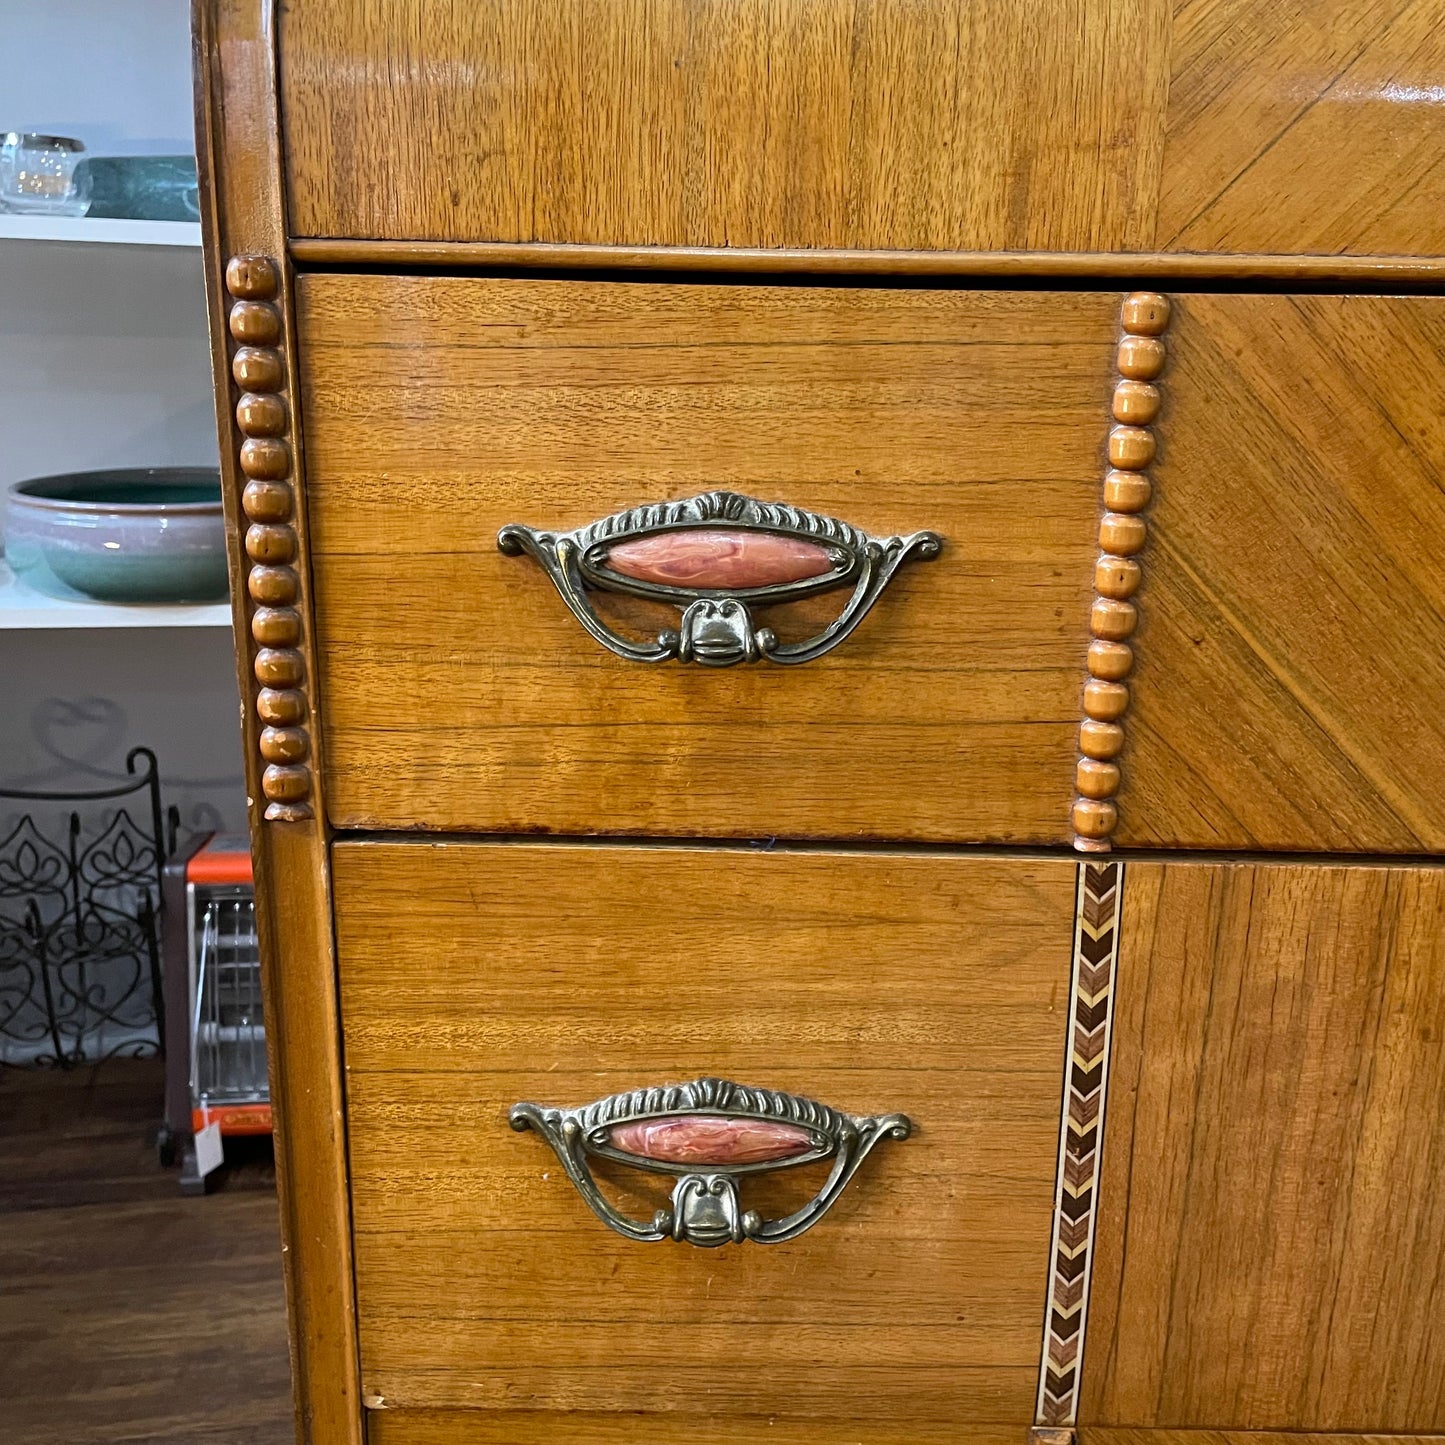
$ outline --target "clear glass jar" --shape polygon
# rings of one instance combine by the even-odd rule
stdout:
[[[84,153],[84,144],[72,138],[31,133],[10,132],[0,139],[0,206],[14,212],[74,216],[85,215],[90,199],[90,177],[86,170],[77,175],[77,166]]]

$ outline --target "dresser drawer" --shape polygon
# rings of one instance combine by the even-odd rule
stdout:
[[[1435,114],[1445,47],[1438,6],[1311,0],[1283,11],[1269,0],[1230,0],[1191,8],[1161,0],[1051,0],[983,5],[967,0],[860,4],[850,0],[535,0],[447,6],[432,0],[312,0],[280,9],[289,224],[297,236],[716,247],[875,248],[1023,252],[1219,252],[1246,266],[1251,252],[1439,255],[1442,136]],[[1014,258],[1037,271],[1045,257]]]
[[[1078,747],[1102,715],[1080,728],[1088,636],[1122,612],[1125,688],[1105,681],[1129,711],[1079,772],[1097,823],[1123,845],[1421,853],[1445,849],[1445,432],[1445,302],[1433,297],[1176,294],[1148,454],[1158,445],[1146,529],[1133,517],[1132,602],[1092,601],[1100,523],[1108,386],[1115,375],[1114,294],[354,277],[303,277],[300,288],[317,640],[326,708],[326,785],[332,821],[344,827],[1034,843],[1066,842]],[[904,561],[851,636],[803,667],[648,665],[607,651],[607,634],[648,646],[691,614],[656,600],[584,589],[603,617],[575,616],[537,557],[502,555],[496,541],[510,523],[613,544],[646,521],[746,492],[877,534],[939,533],[941,555]],[[791,646],[824,628],[847,590],[757,609]],[[384,394],[389,425],[367,426]]]
[[[367,1445],[655,1445],[659,1441],[723,1441],[736,1445],[862,1445],[857,1427],[844,1431],[829,1422],[786,1421],[775,1417],[732,1417],[703,1414],[669,1417],[667,1434],[658,1436],[655,1423],[646,1417],[580,1412],[490,1414],[463,1410],[376,1410],[368,1419]],[[987,1426],[939,1423],[885,1425],[887,1445],[1021,1445],[1031,1437],[1019,1424]],[[1300,1445],[1291,1439],[1238,1437],[1227,1445]],[[1416,1440],[1358,1442],[1362,1445],[1439,1445],[1439,1438],[1425,1442]],[[1155,1445],[1145,1441],[1103,1440],[1099,1445]],[[1302,1445],[1341,1445],[1345,1442],[1320,1439]],[[1157,1445],[1190,1445],[1190,1441],[1163,1439]]]
[[[397,1440],[432,1438],[401,1426],[410,1410],[474,1410],[478,1439],[560,1440],[532,1411],[575,1410],[637,1426],[636,1439],[680,1439],[679,1426],[708,1416],[728,1439],[942,1441],[946,1426],[992,1441],[986,1426],[1028,1426],[1034,1411],[1054,1193],[1076,873],[1070,860],[570,845],[344,843],[333,849],[363,1390]],[[907,1115],[912,1136],[880,1141],[825,1215],[790,1241],[709,1247],[625,1238],[595,1218],[543,1136],[508,1128],[508,1110],[519,1101],[569,1107],[705,1075],[810,1097],[847,1112]],[[822,1165],[741,1177],[742,1206],[775,1220],[820,1189]],[[590,1158],[602,1189],[633,1221],[650,1222],[675,1181]]]
[[[1118,295],[316,275],[297,282],[316,640],[325,706],[325,790],[332,821],[343,828],[1066,842],[1099,525],[1101,453],[1114,374]],[[943,538],[941,556],[905,562],[854,633],[805,666],[647,665],[613,655],[583,628],[535,560],[498,551],[499,531],[512,523],[563,533],[644,503],[675,501],[719,489],[792,505],[883,537],[931,530]],[[645,644],[679,623],[679,608],[625,595],[597,594],[607,624]],[[779,635],[807,639],[843,608],[847,589],[768,610]]]

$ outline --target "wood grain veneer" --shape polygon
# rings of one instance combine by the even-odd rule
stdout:
[[[811,1422],[799,1440],[855,1441],[865,1419],[907,1438],[911,1425],[1028,1424],[1032,1418],[1054,1185],[1075,869],[1070,860],[527,844],[338,843],[335,857],[364,1389],[389,1407],[636,1412],[637,1438],[672,1437],[703,1400],[713,1413]],[[829,1216],[790,1245],[702,1249],[632,1243],[609,1232],[588,1212],[544,1145],[507,1128],[506,1109],[519,1098],[578,1104],[622,1088],[715,1072],[857,1109],[900,1109],[916,1120],[916,1136],[875,1153]],[[658,1184],[619,1170],[616,1192],[649,1215]],[[776,1175],[748,1187],[794,1199],[802,1181]]]
[[[1445,439],[1445,300],[1429,297],[1220,295],[1176,296],[1145,568],[1116,842],[1126,845],[1425,853],[1445,848]]]
[[[1097,477],[1114,361],[1118,296],[309,275],[299,280],[318,638],[327,697],[328,802],[333,823],[349,827],[1066,841],[1100,504]],[[639,503],[721,486],[826,512],[880,533],[931,528],[946,538],[941,559],[903,569],[858,633],[826,658],[799,668],[645,666],[615,658],[586,636],[536,566],[497,553],[495,535],[509,521],[565,529]],[[651,606],[627,616],[639,630],[676,625],[676,610]],[[795,609],[815,619],[838,611],[834,596]]]
[[[1434,220],[1445,203],[1445,136],[1438,122],[1445,57],[1445,9],[1440,0],[1311,0],[1282,9],[1268,0],[1197,0],[1173,4],[1169,90],[1154,243],[1160,250],[1441,254],[1440,232]]]
[[[1239,1430],[1440,1432],[1445,1423],[1445,1206],[1438,1187],[1445,1155],[1445,869],[1423,868],[1129,862],[1115,1000],[1113,1055],[1082,1405],[1082,1424]]]
[[[756,0],[508,0],[454,7],[429,0],[310,0],[281,14],[291,228],[299,237],[808,248],[1440,255],[1438,215],[1445,202],[1445,138],[1436,122],[1445,40],[1441,0],[1313,0],[1282,13],[1270,0],[1047,0],[1047,4],[818,0],[779,6]]]
[[[286,10],[283,22],[292,227],[299,235],[775,246],[1130,249],[1146,237],[1163,136],[1151,119],[1163,97],[1163,12],[1148,0],[1113,0],[1099,21],[1084,0],[982,7],[963,0],[858,5],[849,0],[815,0],[779,7],[762,0],[575,0],[442,6],[427,0],[326,0]]]
[[[1076,1432],[1079,1445],[1438,1445],[1445,1437],[1438,1435],[1397,1435],[1370,1432],[1336,1433],[1293,1431],[1286,1432],[1189,1429],[1140,1429],[1102,1426],[1098,1427],[1084,1426]]]
[[[639,1445],[660,1440],[653,1422],[632,1417],[582,1412],[547,1414],[522,1411],[398,1411],[387,1409],[369,1415],[368,1445]],[[730,1445],[856,1445],[862,1438],[858,1429],[840,1431],[838,1425],[759,1417],[678,1415],[667,1419],[667,1441],[726,1441]],[[888,1445],[1026,1445],[1026,1432],[1016,1426],[901,1423],[888,1429]],[[1316,1445],[1336,1445],[1329,1440]]]

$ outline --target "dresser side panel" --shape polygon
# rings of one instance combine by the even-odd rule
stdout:
[[[1081,1420],[1086,1441],[1093,1427],[1344,1432],[1439,1432],[1445,1421],[1445,1209],[1438,1186],[1445,1160],[1445,871],[1434,867],[1130,862],[1118,975],[1111,1082]]]

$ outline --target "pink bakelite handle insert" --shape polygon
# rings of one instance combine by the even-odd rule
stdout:
[[[833,558],[825,547],[796,537],[748,530],[700,528],[661,533],[612,546],[605,563],[614,572],[637,580],[661,585],[709,589],[745,589],[788,584],[820,576],[836,569]]]
[[[784,1161],[812,1151],[816,1147],[809,1131],[799,1126],[765,1120],[719,1116],[688,1115],[637,1121],[612,1127],[609,1136],[610,1145],[619,1151],[659,1162],[692,1165],[736,1165]]]

